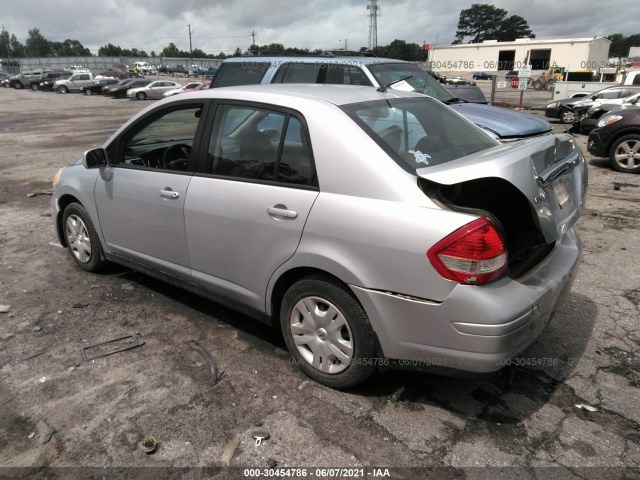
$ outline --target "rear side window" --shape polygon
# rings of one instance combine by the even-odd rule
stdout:
[[[205,173],[241,179],[278,182],[301,185],[313,185],[315,178],[313,164],[307,135],[301,120],[291,114],[243,105],[222,105],[217,108],[205,168]]]
[[[260,84],[266,72],[270,66],[270,62],[264,62],[248,60],[245,62],[234,62],[222,63],[212,83],[212,87],[221,87]]]
[[[497,141],[441,103],[430,98],[425,97],[384,100],[346,105],[341,108],[398,163],[409,172],[414,173],[416,169],[440,164],[478,152],[499,145]]]
[[[372,86],[372,84],[361,69],[355,65],[329,62],[316,62],[312,63],[294,62],[284,64],[279,68],[274,77],[272,83],[310,83],[356,85]]]

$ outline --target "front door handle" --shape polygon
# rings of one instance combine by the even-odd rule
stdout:
[[[292,219],[297,218],[298,212],[293,210],[289,210],[286,206],[281,204],[277,204],[272,207],[267,208],[267,213],[272,216],[281,217]]]
[[[164,198],[171,199],[175,199],[179,198],[179,193],[175,191],[173,191],[170,187],[166,187],[165,189],[160,190],[160,196]]]

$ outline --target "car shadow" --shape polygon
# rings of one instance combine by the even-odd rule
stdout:
[[[590,164],[589,165],[594,167],[608,170],[612,170],[610,160],[605,158],[594,158],[596,159],[591,159],[588,163]]]
[[[542,335],[510,365],[491,375],[463,374],[455,376],[408,370],[396,370],[377,373],[360,385],[347,391],[352,394],[368,397],[370,401],[381,405],[391,400],[407,405],[411,409],[420,409],[427,405],[438,406],[463,417],[479,419],[499,424],[516,424],[529,417],[546,404],[552,396],[556,397],[561,389],[568,405],[577,402],[572,390],[563,383],[581,361],[598,315],[598,308],[593,301],[582,295],[570,293]],[[164,282],[137,272],[113,267],[110,274],[119,274],[124,280],[135,283],[216,320],[221,321],[243,333],[243,339],[266,355],[276,355],[274,348],[287,349],[279,328],[264,324],[250,317],[192,293],[174,287]],[[511,399],[520,399],[515,407]]]

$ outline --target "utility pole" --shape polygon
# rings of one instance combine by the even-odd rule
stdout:
[[[367,6],[367,10],[369,10],[369,41],[368,46],[369,50],[373,52],[377,47],[377,18],[380,7],[378,4],[378,0],[371,0]]]
[[[189,68],[193,65],[192,45],[192,36],[191,25],[189,24],[187,25],[188,29],[189,38],[190,48],[190,60],[191,60]]]
[[[255,30],[250,33],[250,34],[252,37],[252,48],[255,44],[255,38],[256,34]]]

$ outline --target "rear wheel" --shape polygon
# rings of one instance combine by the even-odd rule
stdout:
[[[31,83],[31,89],[34,91],[38,91],[38,85],[37,83],[33,83],[32,85]]]
[[[613,168],[621,172],[628,173],[640,173],[640,135],[636,134],[632,134],[621,137],[613,144],[610,151],[610,162]]]
[[[99,270],[104,266],[106,262],[103,258],[102,250],[97,233],[85,208],[80,203],[71,203],[65,209],[63,215],[63,226],[68,250],[75,262],[84,270],[90,272],[95,272]]]
[[[147,96],[146,95],[144,92],[139,92],[136,94],[136,98],[139,100],[145,100]]]
[[[21,89],[23,88],[23,84],[22,86],[21,82],[17,81],[16,83],[15,81],[14,88],[17,89]]]
[[[560,115],[560,119],[562,123],[571,124],[575,122],[576,118],[576,116],[574,112],[566,109],[562,111]]]
[[[295,361],[305,373],[318,382],[334,388],[347,388],[359,384],[371,375],[376,369],[376,353],[373,332],[367,316],[361,306],[345,287],[327,278],[314,276],[305,278],[292,285],[286,293],[282,301],[280,318],[282,331],[288,348]]]

